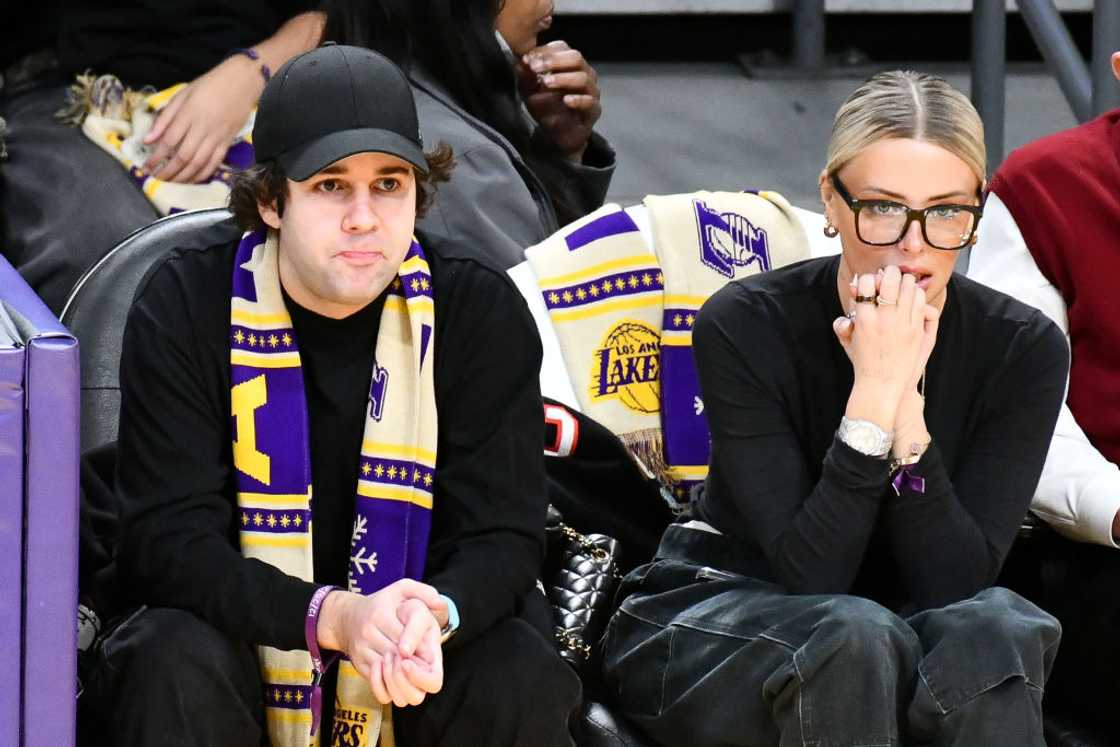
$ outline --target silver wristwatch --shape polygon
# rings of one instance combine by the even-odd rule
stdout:
[[[887,432],[871,421],[860,419],[853,419],[843,416],[837,433],[841,441],[857,451],[866,455],[876,457],[885,457],[891,450],[893,439],[893,434]]]

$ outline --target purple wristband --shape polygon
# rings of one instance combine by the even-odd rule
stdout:
[[[305,620],[305,637],[312,664],[311,702],[310,706],[312,715],[311,733],[312,737],[317,734],[322,711],[322,702],[321,681],[324,674],[341,655],[336,651],[330,652],[324,660],[317,641],[317,628],[319,615],[324,601],[329,593],[339,589],[339,587],[328,585],[317,588],[311,599]]]
[[[914,492],[925,494],[925,478],[914,474],[911,466],[906,466],[901,468],[891,481],[891,485],[899,497],[904,488],[908,488]]]
[[[230,56],[237,54],[242,54],[255,61],[259,61],[260,55],[258,51],[252,48],[238,48],[230,51]],[[267,64],[261,62],[260,67],[260,71],[266,83],[270,80],[271,74],[271,70]]]

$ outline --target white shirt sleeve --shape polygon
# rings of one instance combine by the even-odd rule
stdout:
[[[1037,490],[1031,506],[1032,510],[1059,532],[1075,540],[1117,547],[1112,535],[1112,522],[1120,507],[1120,470],[1094,448],[1063,403]],[[985,204],[984,215],[978,228],[978,241],[972,250],[967,276],[1038,308],[1056,323],[1068,337],[1068,318],[1065,304],[1059,292],[1040,272],[1010,212],[995,193],[990,193]]]

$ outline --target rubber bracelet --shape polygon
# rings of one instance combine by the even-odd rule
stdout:
[[[321,681],[324,674],[340,657],[340,652],[331,651],[324,660],[318,644],[318,619],[324,601],[329,593],[340,588],[328,585],[317,589],[312,596],[305,621],[305,637],[312,664],[311,702],[310,704],[312,717],[311,732],[312,737],[317,733],[322,711],[322,702]]]
[[[238,48],[231,51],[229,56],[237,54],[244,55],[255,62],[260,60],[260,55],[258,51],[252,48]],[[260,67],[260,71],[266,83],[271,79],[271,70],[267,64],[261,62]]]

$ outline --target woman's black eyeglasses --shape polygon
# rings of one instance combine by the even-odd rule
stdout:
[[[869,200],[854,199],[835,173],[829,179],[837,192],[854,213],[857,235],[864,243],[877,246],[892,245],[900,241],[913,221],[918,221],[925,241],[930,245],[941,250],[959,250],[971,243],[982,212],[982,207],[970,205],[945,204],[916,209],[894,201],[877,199]]]

